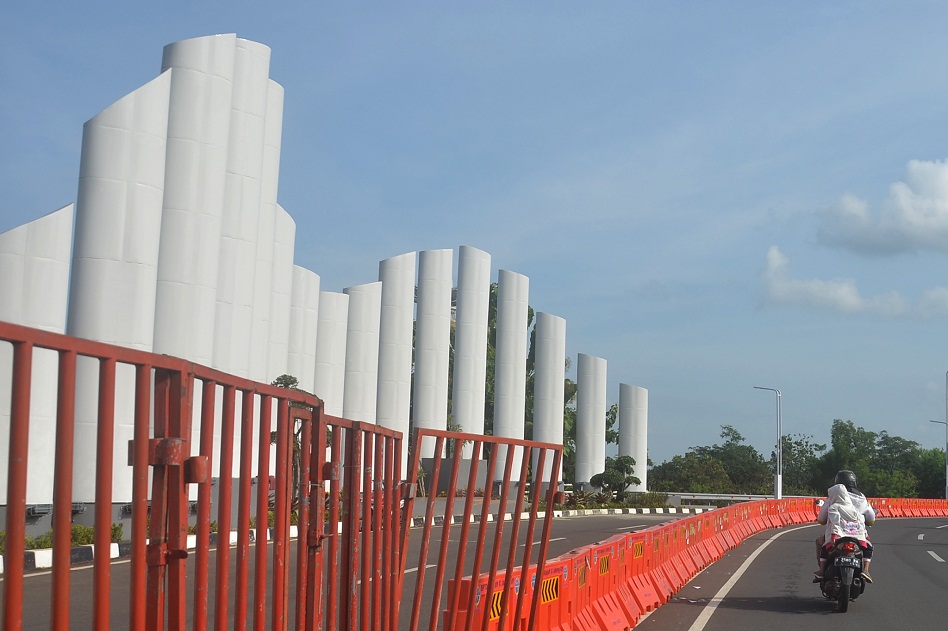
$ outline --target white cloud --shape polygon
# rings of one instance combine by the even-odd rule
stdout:
[[[846,313],[866,313],[891,317],[911,315],[929,315],[948,314],[948,289],[939,288],[926,293],[930,306],[924,304],[914,309],[897,291],[870,298],[862,297],[853,279],[822,280],[818,279],[798,280],[790,276],[788,259],[777,246],[771,246],[767,252],[764,285],[766,301],[770,304],[813,308]]]
[[[851,195],[844,196],[837,207],[823,215],[819,233],[820,241],[829,245],[843,247],[863,254],[880,255],[919,250],[930,250],[948,252],[948,161],[932,161],[912,160],[907,164],[903,180],[890,185],[889,195],[878,214],[872,212],[868,202]]]

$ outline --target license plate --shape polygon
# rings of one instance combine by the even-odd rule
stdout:
[[[837,557],[834,563],[836,566],[843,567],[859,568],[861,565],[860,559],[853,557]]]

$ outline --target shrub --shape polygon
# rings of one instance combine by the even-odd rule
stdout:
[[[94,544],[94,529],[95,528],[78,524],[72,524],[71,529],[71,541],[73,546],[86,545]],[[52,535],[52,530],[47,534]]]
[[[629,507],[634,508],[656,508],[668,506],[668,494],[657,492],[647,492],[634,495],[628,503]]]

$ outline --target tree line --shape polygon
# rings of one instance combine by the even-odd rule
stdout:
[[[836,419],[832,423],[830,445],[819,444],[809,435],[788,435],[782,437],[783,480],[782,487],[784,495],[822,496],[832,483],[837,471],[848,468],[858,476],[860,490],[869,497],[944,498],[945,482],[945,452],[941,449],[924,449],[916,442],[882,431],[877,433],[859,427],[849,420]],[[723,425],[720,432],[721,444],[693,447],[683,454],[651,467],[648,474],[649,491],[736,494],[769,494],[773,492],[776,463],[775,450],[767,459],[753,447],[744,442],[744,437],[733,426]]]

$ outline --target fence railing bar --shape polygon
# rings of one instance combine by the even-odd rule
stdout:
[[[242,390],[240,405],[240,458],[239,462],[240,480],[237,492],[237,553],[236,574],[237,582],[234,595],[234,629],[247,629],[247,602],[250,586],[250,485],[253,478],[252,462],[253,450],[254,410],[256,406],[256,397],[253,390]],[[261,417],[264,412],[261,405]]]
[[[116,363],[114,359],[104,359],[99,362],[99,388],[96,436],[95,513],[94,541],[96,550],[108,550],[111,542],[111,527],[113,458],[116,382]],[[93,571],[93,628],[110,628],[110,589],[111,559],[107,554],[95,555]]]
[[[77,355],[71,351],[59,351],[56,436],[53,500],[53,525],[52,614],[51,629],[66,631],[69,627],[71,533],[74,444],[76,373]]]
[[[196,528],[195,579],[193,593],[193,625],[195,629],[203,631],[207,626],[209,600],[208,595],[210,531],[211,484],[202,484],[198,491]],[[205,459],[208,475],[212,472],[213,460],[213,434],[217,384],[212,380],[203,381],[200,423],[200,441],[199,448],[201,456]]]
[[[245,405],[245,417],[241,435],[243,465],[247,472],[241,497],[241,509],[239,513],[241,528],[238,534],[239,549],[242,555],[241,565],[246,578],[242,585],[245,593],[249,592],[249,560],[251,552],[249,537],[251,508],[255,508],[256,537],[254,542],[255,570],[253,581],[253,630],[263,630],[267,623],[265,607],[267,584],[267,533],[269,512],[269,479],[272,425],[272,399],[270,395],[255,396],[254,392],[249,391],[244,393],[247,401]],[[259,406],[258,449],[256,507],[251,507],[250,486],[252,481],[249,464],[252,459],[254,426],[253,421],[253,412],[255,404]],[[246,453],[243,448],[243,444],[247,444]]]
[[[230,559],[231,551],[230,540],[232,507],[234,442],[236,419],[236,400],[237,388],[232,385],[226,385],[223,392],[221,426],[220,463],[218,477],[218,504],[217,519],[218,523],[216,583],[215,604],[215,631],[226,631],[229,617],[229,590],[220,589],[220,585],[230,585]],[[242,397],[247,397],[246,391],[242,391]]]
[[[480,443],[474,445],[470,462],[462,521],[459,538],[460,541],[466,541],[469,535],[471,518],[473,514],[473,510],[479,460],[479,451]],[[454,576],[454,591],[448,594],[449,598],[448,611],[457,613],[460,603],[460,592],[461,580],[464,574],[464,566],[466,558],[466,546],[460,546],[458,552],[458,556]],[[453,631],[456,622],[455,618],[451,616],[445,622],[445,631]],[[462,455],[462,442],[458,441],[455,450],[455,457],[457,461]],[[485,492],[483,500],[490,504],[490,494]]]

